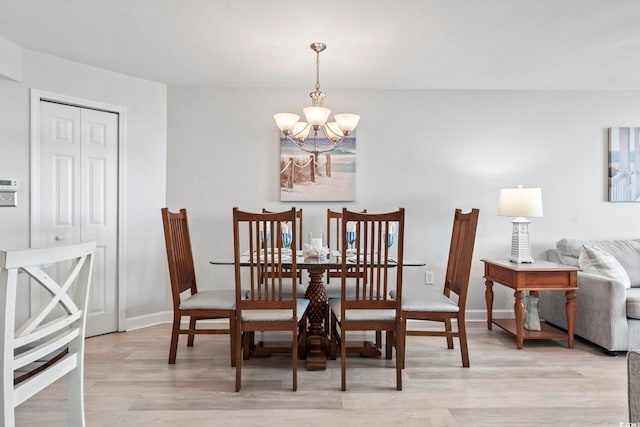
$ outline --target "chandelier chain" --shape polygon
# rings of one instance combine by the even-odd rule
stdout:
[[[319,77],[320,72],[319,61],[320,52],[317,52],[316,65],[317,76],[316,80],[316,84],[315,86],[316,92],[319,92],[320,88]]]

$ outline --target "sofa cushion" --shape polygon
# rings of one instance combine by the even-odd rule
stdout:
[[[589,242],[585,240],[571,239],[563,238],[556,243],[556,247],[562,264],[578,267],[578,261],[580,254],[582,248],[584,244]]]
[[[640,240],[612,240],[610,241],[599,241],[593,242],[593,246],[595,246],[614,256],[620,263],[629,275],[631,287],[640,287]]]
[[[579,258],[578,265],[584,272],[603,276],[621,282],[626,288],[630,288],[630,280],[629,276],[623,267],[614,256],[601,249],[585,244],[582,249]]]
[[[559,255],[562,264],[578,267],[578,261],[582,247],[586,244],[599,249],[603,250],[613,256],[622,266],[629,276],[631,287],[640,287],[640,239],[618,240],[610,240],[590,241],[575,239],[569,239],[565,238],[558,241],[556,245]]]
[[[626,313],[628,318],[640,319],[640,288],[631,288],[627,290],[626,305]]]

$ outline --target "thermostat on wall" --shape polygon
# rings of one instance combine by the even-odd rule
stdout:
[[[10,180],[0,179],[0,207],[17,207],[17,198],[18,180]]]
[[[0,179],[0,191],[17,191],[18,187],[18,180],[14,180]]]

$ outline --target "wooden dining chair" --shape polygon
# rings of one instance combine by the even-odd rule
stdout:
[[[343,244],[342,229],[342,211],[334,211],[327,208],[327,245],[330,250],[341,252]],[[327,296],[328,300],[340,298],[340,290],[339,280],[342,276],[341,269],[330,269],[326,271],[327,280]],[[330,327],[329,310],[325,320],[325,330],[330,337]],[[355,287],[351,280],[347,285],[347,292],[351,294],[355,293]],[[354,269],[350,267],[346,273],[348,277],[355,278],[357,274]],[[381,331],[376,332],[376,344],[378,347],[381,343]],[[338,278],[338,283],[331,286],[331,278]],[[356,233],[356,239],[355,246],[360,243],[359,237]],[[361,213],[368,213],[365,208]],[[344,245],[348,246],[348,242]],[[357,273],[360,275],[363,273]]]
[[[193,346],[195,335],[204,334],[230,334],[230,358],[232,367],[235,362],[234,356],[235,294],[233,290],[215,290],[199,291],[197,285],[186,209],[181,209],[178,213],[171,212],[166,208],[162,208],[161,212],[163,223],[166,248],[173,303],[173,322],[168,363],[175,364],[179,335],[188,335],[187,346]],[[197,328],[197,321],[207,319],[228,319],[230,328]],[[182,329],[181,324],[183,317],[190,319],[188,329]]]
[[[243,352],[249,350],[248,342],[253,340],[253,333],[260,331],[286,331],[292,334],[291,348],[293,377],[292,386],[293,391],[297,391],[297,370],[298,346],[306,343],[306,315],[310,300],[296,297],[297,276],[296,253],[297,229],[293,227],[291,251],[284,251],[280,241],[281,227],[282,222],[294,222],[296,217],[296,208],[278,213],[255,213],[243,212],[234,207],[233,216],[236,320],[235,356],[236,372],[236,391],[241,391]]]
[[[88,299],[96,242],[88,242],[75,245],[50,248],[0,252],[0,306],[2,310],[0,325],[2,348],[0,359],[2,370],[1,425],[7,427],[15,426],[15,407],[64,376],[67,377],[68,426],[85,426],[83,382],[84,370],[85,330]],[[40,294],[41,306],[25,320],[16,314],[16,295],[28,291]],[[20,289],[30,284],[39,285],[37,289]],[[41,425],[47,425],[48,420],[42,416]],[[21,273],[25,273],[25,277],[17,277]]]
[[[414,294],[404,293],[402,302],[403,337],[409,336],[446,336],[448,350],[454,348],[453,338],[458,337],[460,344],[463,367],[469,367],[469,361],[465,323],[465,312],[468,287],[479,212],[477,208],[468,213],[463,214],[460,209],[455,209],[453,226],[443,294]],[[407,320],[419,320],[439,322],[444,324],[444,331],[424,330],[407,330]],[[452,320],[457,320],[457,331],[452,330]],[[457,301],[452,297],[452,293],[457,295]],[[404,368],[404,358],[402,364]]]
[[[356,254],[348,255],[346,245],[342,247],[341,299],[330,300],[331,320],[331,353],[334,354],[340,347],[342,379],[342,391],[346,390],[347,331],[386,331],[386,358],[392,359],[392,348],[396,348],[396,389],[402,391],[402,374],[403,346],[401,308],[404,235],[404,208],[388,213],[374,214],[351,212],[344,208],[342,214],[342,238],[346,240],[347,222],[354,221],[361,244],[356,246]],[[386,232],[392,223],[396,225],[397,256],[391,258],[386,241]],[[349,274],[350,268],[355,271],[355,289],[353,294],[347,290],[347,280],[353,277]],[[399,299],[391,298],[390,290],[394,290]]]

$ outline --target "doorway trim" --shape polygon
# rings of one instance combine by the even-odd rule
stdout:
[[[118,201],[117,216],[118,220],[117,231],[117,264],[116,268],[118,312],[118,332],[126,331],[126,299],[125,272],[126,268],[125,257],[125,220],[126,216],[125,199],[126,165],[125,160],[126,134],[125,130],[127,121],[126,112],[126,107],[31,88],[30,93],[30,248],[40,247],[40,228],[39,217],[40,209],[38,197],[39,191],[39,167],[35,167],[37,162],[39,166],[40,128],[40,101],[49,101],[72,106],[97,110],[118,114]]]

